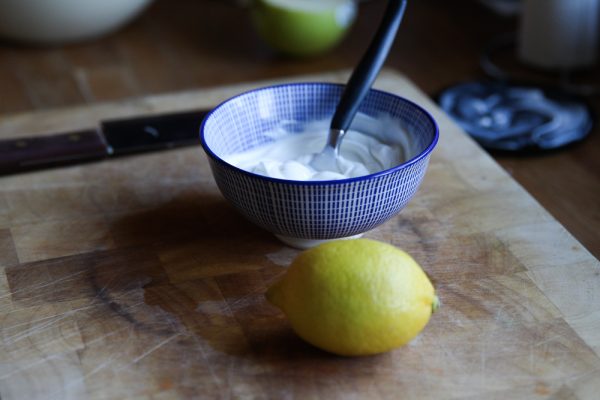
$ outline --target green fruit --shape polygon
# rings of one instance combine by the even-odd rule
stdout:
[[[285,54],[295,56],[310,56],[322,53],[330,49],[342,39],[354,20],[356,13],[356,5],[354,0],[255,0],[252,9],[252,19],[258,33],[262,39],[274,49]]]

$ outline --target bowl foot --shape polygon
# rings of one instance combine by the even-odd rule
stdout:
[[[307,239],[292,237],[280,235],[275,235],[279,240],[288,245],[295,248],[304,250],[318,245],[327,242],[335,240],[340,240],[355,239],[359,238],[363,235],[362,233],[355,235],[341,238],[331,239],[318,240],[312,239]]]

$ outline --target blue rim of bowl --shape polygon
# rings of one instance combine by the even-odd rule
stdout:
[[[434,150],[439,138],[439,128],[433,116],[425,109],[412,101],[389,92],[371,88],[370,91],[380,93],[397,98],[420,110],[431,122],[436,130],[433,139],[425,149],[416,156],[406,161],[391,168],[380,171],[375,173],[352,178],[332,180],[326,180],[304,181],[275,178],[250,172],[227,162],[218,156],[211,150],[206,142],[204,135],[205,124],[213,113],[227,103],[237,98],[256,92],[277,88],[295,86],[313,85],[334,86],[342,87],[346,84],[323,82],[294,82],[267,86],[246,91],[227,99],[216,106],[206,115],[201,124],[200,129],[200,133],[201,145],[207,154],[216,161],[224,165],[232,168],[246,175],[257,178],[277,183],[318,186],[319,185],[326,185],[350,183],[382,176],[390,174],[407,167],[415,163],[428,156]]]

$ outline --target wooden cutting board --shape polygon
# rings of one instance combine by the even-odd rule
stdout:
[[[323,398],[460,399],[597,399],[600,388],[600,263],[484,152],[403,76],[387,69],[375,86],[412,99],[431,111],[441,126],[441,138],[420,191],[401,214],[365,236],[402,246],[420,262],[435,284],[443,305],[420,336],[405,347],[383,355],[361,358],[339,358],[316,349],[296,338],[281,312],[266,303],[262,294],[298,252],[242,219],[220,196],[199,146],[16,176],[0,178],[0,398],[23,399]],[[110,104],[5,117],[0,120],[0,138],[87,127],[102,118],[208,107],[244,90],[268,84],[261,82],[231,87],[193,91]],[[337,72],[293,79],[345,82],[347,72]]]

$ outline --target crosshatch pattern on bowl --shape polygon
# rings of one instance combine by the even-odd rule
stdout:
[[[210,161],[217,185],[224,196],[253,223],[276,234],[309,239],[325,239],[352,236],[372,229],[388,220],[403,208],[414,195],[424,176],[429,157],[425,157],[403,169],[397,170],[390,174],[383,174],[367,180],[356,180],[334,185],[329,184],[299,185],[281,180],[271,180],[266,183],[259,177],[248,174],[240,174],[215,161]]]
[[[248,150],[257,146],[273,141],[266,133],[281,125],[282,121],[311,121],[331,118],[344,89],[343,85],[324,83],[312,83],[308,84],[290,84],[258,89],[230,99],[226,104],[216,107],[207,121],[204,128],[206,144],[215,155],[219,157]],[[359,111],[374,118],[378,117],[382,110],[392,118],[402,120],[404,129],[419,132],[431,130],[433,123],[425,112],[406,100],[382,91],[371,90],[361,104]],[[414,135],[415,139],[408,158],[413,158],[431,144],[431,135]]]
[[[306,87],[294,84],[277,86],[274,90],[259,89],[229,100],[225,106],[215,108],[205,128],[207,145],[219,158],[229,154],[245,151],[274,140],[265,134],[278,126],[284,121],[307,121],[325,119],[331,117],[343,90],[343,86],[339,85],[315,84]]]

